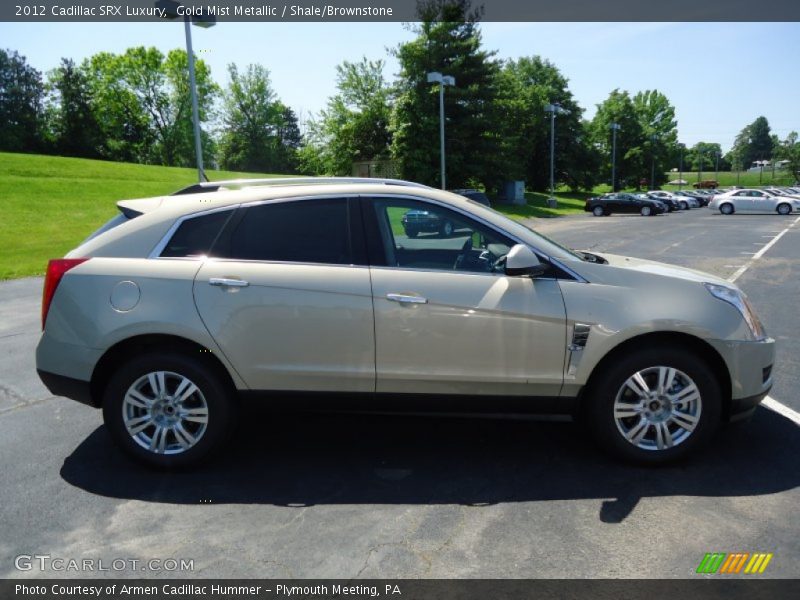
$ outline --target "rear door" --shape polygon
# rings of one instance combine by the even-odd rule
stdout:
[[[307,198],[273,201],[242,207],[228,225],[195,278],[194,292],[197,308],[210,333],[249,387],[255,390],[281,390],[374,392],[375,371],[373,315],[369,272],[365,259],[360,216],[354,201],[346,198]]]

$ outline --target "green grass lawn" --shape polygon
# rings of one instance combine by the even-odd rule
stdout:
[[[492,207],[509,217],[519,220],[534,217],[559,217],[567,214],[583,212],[586,199],[594,193],[562,191],[554,193],[559,203],[557,208],[551,208],[547,206],[548,193],[529,192],[525,193],[527,204],[523,205],[511,205],[494,203]]]
[[[196,169],[166,167],[38,155],[0,153],[0,205],[3,209],[0,224],[0,279],[6,279],[43,274],[48,260],[65,254],[116,213],[116,200],[169,194],[196,181]],[[247,177],[273,177],[278,175],[268,175],[219,171],[208,171],[208,177],[213,180]]]

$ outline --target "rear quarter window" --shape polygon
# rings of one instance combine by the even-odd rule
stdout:
[[[161,253],[160,257],[174,257],[211,256],[214,243],[234,210],[225,210],[204,215],[188,218],[181,223]]]

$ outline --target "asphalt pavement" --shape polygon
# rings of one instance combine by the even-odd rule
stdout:
[[[800,529],[795,513],[800,497],[800,427],[788,417],[762,407],[749,424],[726,428],[702,456],[670,468],[644,469],[619,464],[599,453],[574,424],[509,420],[329,415],[281,416],[251,406],[232,447],[210,465],[192,472],[160,473],[133,464],[112,446],[98,411],[49,394],[35,375],[33,352],[39,333],[41,279],[0,282],[0,532],[0,577],[77,577],[82,576],[486,578],[692,577],[706,552],[769,552],[775,555],[762,577],[800,577]],[[747,266],[737,279],[779,344],[772,399],[800,412],[800,325],[796,305],[800,284],[800,223],[787,231],[758,259],[752,257],[798,217],[714,215],[705,208],[658,217],[618,216],[596,218],[588,215],[535,221],[532,225],[564,245],[672,262],[729,277]],[[65,559],[101,559],[107,568],[119,559],[126,561],[123,570],[77,571],[15,567],[15,557],[36,554]],[[192,560],[192,570],[169,571],[129,560]]]

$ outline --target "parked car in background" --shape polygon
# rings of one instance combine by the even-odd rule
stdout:
[[[686,210],[690,208],[695,208],[699,207],[699,203],[695,200],[693,198],[677,195],[670,192],[657,190],[647,192],[648,196],[657,200],[662,201],[666,199],[669,199],[677,203],[682,210]]]
[[[800,211],[800,199],[789,196],[781,196],[770,194],[767,190],[751,189],[739,189],[716,195],[707,207],[712,210],[718,210],[721,214],[728,215],[736,213],[776,213],[784,215]]]
[[[698,202],[698,207],[704,207],[709,203],[711,198],[711,194],[704,194],[697,191],[687,192],[689,191],[677,191],[672,193],[677,196],[684,197],[693,199]]]
[[[596,216],[610,215],[616,213],[638,213],[644,216],[654,216],[668,211],[666,205],[655,199],[640,195],[622,192],[604,194],[603,196],[590,198],[586,200],[584,210],[592,213]]]
[[[417,237],[421,232],[432,233],[436,233],[443,237],[449,237],[453,234],[455,229],[452,220],[444,219],[438,213],[422,210],[410,210],[405,212],[401,219],[401,223],[406,236],[413,238]]]
[[[682,210],[680,202],[676,199],[672,197],[650,197],[647,193],[643,193],[639,194],[649,199],[655,200],[664,204],[668,212],[674,212]]]
[[[491,207],[491,202],[487,195],[483,192],[479,190],[473,189],[458,189],[454,190],[451,190],[451,192],[465,197],[481,204],[488,207]]]
[[[578,416],[607,451],[638,463],[661,464],[697,454],[721,423],[751,415],[773,384],[774,345],[740,288],[714,275],[658,262],[571,250],[492,210],[451,193],[408,182],[361,179],[296,179],[273,180],[200,184],[184,194],[118,202],[121,214],[66,256],[49,261],[44,286],[41,335],[36,352],[36,369],[49,391],[101,409],[109,437],[132,457],[158,467],[175,468],[193,465],[230,445],[240,400],[328,410],[443,411],[529,412]],[[411,211],[454,224],[457,237],[424,236],[411,240],[402,234],[399,218]],[[279,414],[261,417],[264,434],[281,426]],[[595,459],[582,445],[567,451]],[[132,470],[130,485],[143,482],[142,473]],[[106,452],[102,435],[96,452]],[[52,419],[51,428],[70,422]]]

